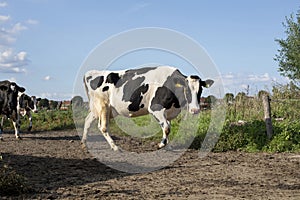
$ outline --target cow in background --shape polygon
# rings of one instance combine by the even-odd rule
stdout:
[[[27,130],[30,131],[31,131],[32,127],[32,117],[31,112],[36,113],[38,112],[37,106],[37,102],[41,99],[34,96],[28,96],[27,94],[23,93],[19,93],[18,98],[18,113],[22,116],[24,117],[26,114],[29,120],[29,126]]]
[[[31,131],[32,127],[32,117],[31,112],[37,113],[38,111],[37,107],[37,103],[39,100],[39,98],[37,98],[34,96],[29,96],[26,94],[22,92],[19,92],[18,97],[18,103],[17,110],[19,115],[23,117],[26,115],[28,118],[29,122],[28,131]],[[4,120],[5,116],[3,116],[1,120],[1,126],[3,127]]]
[[[19,133],[20,123],[18,111],[18,96],[19,92],[25,92],[25,88],[18,86],[16,83],[6,80],[4,81],[0,81],[0,115],[4,116],[11,119],[12,120],[15,132],[15,136],[18,140],[20,138]],[[2,140],[2,137],[3,127],[1,122],[0,127],[0,140]]]

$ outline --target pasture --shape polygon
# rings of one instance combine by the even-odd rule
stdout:
[[[1,141],[0,178],[1,198],[6,199],[101,199],[233,199],[300,199],[300,175],[299,171],[300,163],[300,135],[299,108],[298,91],[291,93],[289,88],[277,88],[271,97],[271,102],[274,132],[272,138],[267,138],[260,98],[235,97],[233,103],[222,100],[226,109],[226,116],[220,137],[213,150],[206,157],[200,158],[198,153],[210,123],[212,110],[202,111],[198,120],[199,126],[189,149],[177,160],[168,166],[153,172],[140,174],[130,174],[112,169],[103,164],[81,148],[80,139],[75,128],[71,109],[64,111],[53,110],[49,111],[44,110],[33,114],[33,132],[21,131],[23,140],[16,140],[11,132],[12,128],[10,122],[6,121],[5,126],[4,141]],[[127,134],[120,129],[113,119],[111,125],[112,135],[117,145],[128,151],[140,153],[155,151],[161,138],[161,131],[150,137],[143,138]],[[170,139],[180,145],[185,142],[186,136],[179,132],[179,124],[182,119],[178,118],[172,124]],[[80,109],[75,115],[77,125],[83,125],[84,117],[87,113],[87,109]],[[141,126],[147,125],[152,119],[146,116],[133,119],[135,123]],[[100,134],[97,138],[102,145],[109,147],[107,143]],[[20,130],[26,130],[27,124],[23,118]],[[186,121],[186,128],[194,125]],[[95,123],[91,131],[98,131]]]

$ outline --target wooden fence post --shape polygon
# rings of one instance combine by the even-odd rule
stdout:
[[[272,137],[273,131],[271,116],[271,114],[270,99],[268,95],[264,95],[262,96],[264,111],[264,117],[266,125],[267,135],[269,139]]]

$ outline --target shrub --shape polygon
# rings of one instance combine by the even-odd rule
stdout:
[[[0,195],[16,195],[24,193],[31,191],[30,190],[28,186],[25,178],[17,173],[10,167],[6,164],[3,163],[3,161],[0,161]]]

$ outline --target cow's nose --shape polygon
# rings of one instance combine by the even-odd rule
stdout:
[[[191,111],[192,114],[198,114],[200,111],[200,109],[194,108],[192,108]]]

